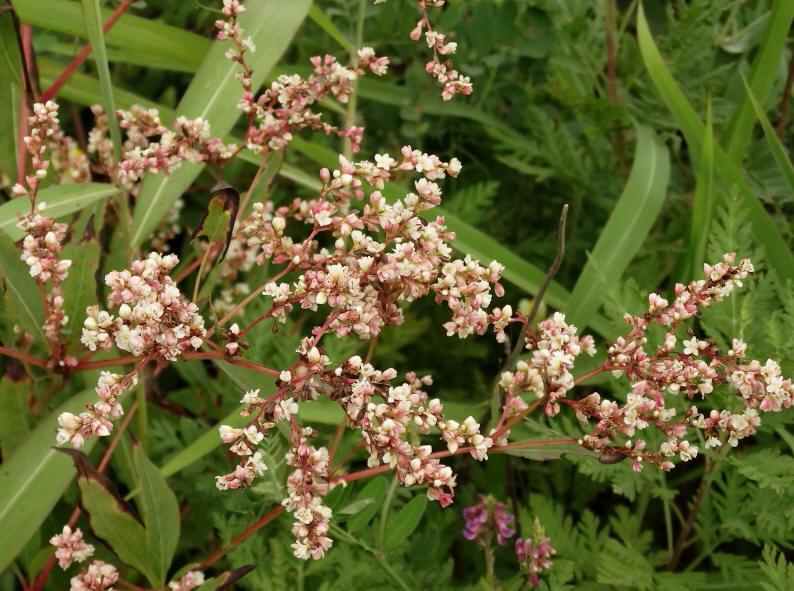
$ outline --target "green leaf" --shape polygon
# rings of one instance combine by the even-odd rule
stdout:
[[[241,92],[240,84],[233,77],[240,67],[230,62],[224,55],[229,47],[229,42],[215,40],[177,108],[178,113],[191,119],[200,117],[210,122],[213,136],[224,137],[239,118],[241,112],[234,107]],[[264,0],[248,5],[246,12],[239,17],[239,24],[253,40],[257,48],[256,52],[248,56],[249,67],[253,68],[252,87],[258,88],[288,45],[309,9],[312,0],[296,0],[286,3],[276,0]],[[147,174],[141,186],[133,217],[131,247],[136,249],[153,230],[175,201],[190,185],[202,169],[198,164],[184,163],[168,176]]]
[[[759,49],[755,56],[749,76],[750,94],[764,102],[776,78],[780,61],[786,46],[787,38],[794,14],[794,3],[789,0],[775,0]],[[732,163],[739,165],[751,139],[755,118],[749,93],[743,99],[734,112],[724,134],[727,156]]]
[[[6,174],[10,180],[15,179],[17,172],[17,152],[19,135],[19,112],[18,105],[22,94],[19,86],[11,81],[0,78],[0,103],[5,106],[0,112],[0,129],[6,129],[4,133],[0,134],[0,173]]]
[[[714,172],[725,188],[724,194],[731,194],[734,187],[738,190],[747,213],[747,219],[751,223],[755,240],[765,248],[768,263],[775,271],[782,284],[794,279],[794,256],[768,216],[763,206],[742,176],[738,167],[733,164],[726,153],[720,146],[715,144],[714,151]],[[672,113],[685,137],[692,154],[699,154],[702,150],[701,141],[705,134],[705,126],[676,84],[666,67],[651,36],[642,6],[638,5],[637,32],[639,45],[646,68],[659,93]]]
[[[670,172],[669,155],[665,146],[656,138],[651,129],[638,124],[636,153],[628,181],[581,274],[576,283],[565,311],[567,321],[580,327],[590,324],[590,319],[602,303],[599,294],[599,275],[611,282],[619,281],[624,270],[645,240],[658,215],[665,197]]]
[[[176,549],[180,530],[179,508],[176,497],[167,484],[164,477],[146,455],[140,445],[134,445],[133,456],[139,488],[142,492],[140,496],[150,564],[157,583],[163,586]]]
[[[167,59],[173,63],[172,69],[183,71],[195,71],[212,42],[207,39],[178,27],[171,26],[155,20],[124,14],[108,32],[104,37],[107,45],[136,52],[153,54],[158,64]],[[86,31],[79,3],[65,0],[12,0],[12,4],[21,21],[41,28],[77,37],[86,38]],[[109,9],[101,9],[101,21],[106,21],[113,12]]]
[[[345,37],[333,23],[317,5],[313,4],[309,10],[307,16],[311,19],[340,45],[348,53],[353,53],[357,50]]]
[[[0,537],[0,572],[6,569],[49,515],[76,473],[71,462],[53,448],[58,416],[63,412],[77,413],[85,409],[85,405],[97,397],[93,388],[76,395],[42,420],[10,457],[0,465],[0,532],[5,532]],[[87,452],[95,445],[97,438],[86,441],[84,448]]]
[[[373,502],[365,507],[359,514],[352,518],[347,523],[347,530],[352,533],[361,529],[369,522],[376,513],[384,497],[384,495],[389,484],[389,479],[384,476],[379,476],[369,482],[359,493],[353,501],[355,503],[365,500],[372,500]]]
[[[711,104],[709,103],[707,113],[706,124],[697,173],[696,185],[687,253],[689,260],[686,271],[679,276],[682,283],[686,283],[698,275],[705,260],[705,250],[714,208],[713,187],[714,155],[714,144],[711,113]]]
[[[420,522],[425,510],[428,500],[426,494],[419,494],[413,498],[400,509],[395,516],[393,522],[389,525],[384,538],[383,546],[384,550],[389,550],[394,548],[404,541],[413,532]]]
[[[566,454],[594,457],[595,458],[599,457],[599,453],[584,448],[574,443],[567,443],[561,442],[559,437],[547,438],[549,437],[530,439],[510,444],[511,448],[499,450],[502,453],[535,461],[541,461],[556,460],[561,458]],[[519,447],[517,446],[531,444],[526,447]]]
[[[788,185],[789,191],[794,195],[794,168],[788,156],[786,148],[782,144],[766,115],[761,105],[755,96],[747,81],[743,79],[748,99],[750,100],[756,116],[762,127],[766,141],[777,165],[784,177]]]
[[[45,319],[40,294],[35,281],[30,275],[28,266],[20,258],[20,251],[5,233],[0,232],[0,260],[2,264],[0,268],[0,276],[3,280],[4,286],[4,293],[12,319],[24,330],[32,335],[41,346],[46,346],[46,341],[42,328]]]
[[[22,369],[21,363],[8,361],[5,368],[5,373],[0,380],[0,431],[0,445],[3,460],[7,459],[12,453],[24,440],[27,434],[33,427],[33,417],[28,406],[28,397],[31,390],[31,381],[23,370],[19,372],[12,371],[12,362],[18,368]]]
[[[69,341],[75,345],[79,345],[82,325],[85,319],[85,308],[97,303],[97,277],[100,255],[100,247],[97,237],[97,229],[105,209],[98,203],[91,208],[84,211],[75,227],[72,241],[62,249],[62,258],[71,260],[72,264],[63,286],[64,300],[64,312],[69,319],[63,330],[68,336]]]
[[[6,11],[0,14],[0,78],[13,82],[18,86],[22,86],[22,66],[13,17],[11,11]],[[7,110],[17,110],[14,102],[9,109],[9,103],[4,103]]]
[[[78,470],[77,484],[81,494],[81,505],[87,514],[93,533],[106,542],[121,561],[144,574],[152,585],[157,586],[159,582],[158,573],[152,559],[146,531],[127,505],[119,498],[108,479],[94,468],[82,453],[74,450],[61,449],[72,457]]]
[[[114,158],[117,163],[121,161],[121,134],[118,122],[115,116],[116,110],[113,97],[113,90],[108,63],[103,32],[99,0],[82,0],[82,8],[87,37],[90,41],[100,83],[103,108],[107,116],[110,137],[112,141]]]
[[[38,191],[37,203],[46,203],[45,214],[56,219],[60,218],[79,210],[99,200],[116,194],[119,190],[111,185],[100,183],[81,183],[79,184],[66,184],[47,187]],[[24,237],[24,232],[17,227],[18,219],[17,214],[26,215],[30,210],[30,200],[24,199],[14,199],[0,206],[0,229],[15,241]]]

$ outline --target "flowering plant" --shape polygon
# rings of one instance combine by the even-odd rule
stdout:
[[[103,26],[98,2],[82,3],[90,46],[45,89],[39,88],[28,3],[0,13],[19,38],[20,132],[12,168],[2,168],[5,203],[0,206],[3,320],[0,326],[0,408],[10,419],[0,419],[0,529],[21,534],[0,544],[0,567],[31,591],[68,585],[70,589],[279,588],[295,577],[313,586],[330,573],[348,577],[363,555],[377,567],[359,582],[411,588],[478,578],[475,566],[462,575],[431,567],[429,559],[460,566],[469,552],[484,557],[484,588],[556,587],[572,580],[608,585],[683,584],[686,549],[698,543],[705,555],[725,541],[700,522],[728,505],[740,476],[758,483],[757,490],[785,490],[778,460],[792,403],[791,360],[783,345],[752,329],[749,317],[777,302],[765,328],[794,325],[794,302],[774,284],[794,278],[794,263],[744,177],[724,162],[710,132],[701,134],[696,209],[713,228],[691,227],[676,266],[648,281],[649,295],[621,279],[659,213],[670,175],[669,151],[649,128],[637,125],[635,159],[626,187],[571,292],[556,281],[581,202],[561,209],[553,265],[544,273],[474,226],[501,209],[481,186],[465,206],[459,186],[479,165],[466,146],[434,141],[433,134],[404,141],[359,103],[397,76],[409,88],[417,84],[410,67],[417,64],[433,110],[474,108],[466,116],[477,120],[472,79],[456,69],[477,72],[457,3],[419,0],[403,35],[420,42],[418,62],[365,45],[364,21],[403,13],[396,3],[360,2],[352,44],[323,9],[306,0],[291,3],[223,1],[207,21],[215,33],[212,45],[193,33],[179,39],[207,52],[175,111],[142,96],[136,104],[112,85],[124,78],[107,67],[112,26],[149,28],[125,13],[133,2],[124,0]],[[649,547],[653,538],[641,529],[651,500],[661,505],[668,547],[630,571],[631,540]],[[298,34],[289,67],[269,72],[306,16],[346,50],[337,57]],[[732,224],[747,203],[727,200],[723,210],[710,211],[711,176],[720,171],[751,206],[750,227]],[[75,72],[93,48],[98,92],[75,100]],[[601,486],[599,494],[628,498],[603,524],[593,511],[602,497],[580,492],[580,479]],[[676,504],[670,473],[702,478],[688,513]],[[638,8],[637,36],[651,75],[659,71],[644,13]],[[173,47],[160,58],[177,69],[193,58]],[[620,121],[614,135],[616,164],[626,164]],[[142,50],[123,59],[147,63],[156,57]],[[501,14],[512,25],[537,13]],[[526,171],[528,164],[505,153],[501,160]],[[763,541],[784,544],[787,535],[776,530]],[[484,97],[496,82],[494,74],[483,79]],[[609,50],[615,15],[606,14]],[[466,540],[444,534],[453,522]],[[518,140],[505,130],[493,144]],[[522,288],[536,297],[532,304],[519,299]],[[781,148],[767,138],[782,167]],[[775,563],[771,545],[762,564]],[[607,56],[614,85],[614,53]]]

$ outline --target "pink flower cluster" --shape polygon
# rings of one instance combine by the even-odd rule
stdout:
[[[542,572],[551,568],[552,564],[550,557],[557,553],[550,545],[550,539],[545,537],[545,533],[538,519],[535,518],[533,526],[533,536],[524,540],[518,538],[515,543],[515,552],[520,565],[521,570],[526,574],[531,584],[536,587],[540,587],[540,581],[538,575]]]
[[[201,570],[190,570],[177,580],[168,583],[168,587],[170,591],[190,591],[202,585],[205,581],[205,577]]]
[[[322,558],[333,542],[327,535],[332,513],[330,508],[322,504],[324,496],[328,491],[329,456],[325,446],[317,449],[309,443],[308,438],[317,435],[310,427],[300,428],[293,419],[291,425],[292,449],[285,455],[286,463],[296,469],[287,478],[287,496],[281,504],[296,518],[291,531],[296,540],[292,545],[294,556],[304,560]]]
[[[50,283],[51,287],[45,298],[46,319],[43,327],[44,335],[51,344],[55,354],[60,357],[59,343],[61,338],[61,329],[69,321],[63,310],[62,285],[68,274],[72,261],[58,258],[68,227],[63,223],[56,223],[54,219],[44,216],[46,205],[40,202],[33,212],[19,222],[19,227],[27,233],[22,242],[22,253],[19,257],[28,265],[30,275],[43,284]],[[75,359],[69,358],[70,364],[74,363]]]
[[[507,512],[507,505],[497,501],[490,495],[478,494],[478,503],[463,510],[462,514],[465,521],[465,528],[463,536],[481,546],[490,545],[492,537],[495,535],[499,545],[504,546],[515,533],[509,526],[514,520],[514,516]]]
[[[137,370],[124,375],[114,374],[103,370],[101,374],[95,389],[99,399],[96,403],[87,405],[87,410],[82,412],[78,415],[68,412],[61,413],[58,418],[59,427],[56,434],[56,441],[60,446],[68,442],[76,448],[81,447],[87,439],[94,435],[102,437],[110,435],[113,428],[112,420],[120,418],[124,414],[123,407],[117,399],[125,392],[133,388],[137,383]]]
[[[748,258],[736,263],[734,254],[725,254],[723,262],[703,266],[706,279],[675,286],[675,300],[671,303],[657,294],[649,294],[649,307],[644,316],[625,316],[632,329],[626,337],[620,337],[609,349],[604,368],[618,375],[625,375],[633,385],[624,404],[602,398],[597,392],[577,401],[564,401],[572,407],[583,424],[595,419],[595,429],[580,439],[580,444],[614,460],[631,457],[634,470],[641,471],[643,463],[652,463],[667,471],[675,465],[670,459],[677,455],[684,462],[698,456],[699,449],[684,437],[690,430],[701,429],[706,440],[706,447],[720,446],[725,439],[734,447],[740,439],[754,434],[760,422],[758,411],[778,411],[792,405],[791,380],[782,378],[778,363],[770,359],[763,365],[757,360],[745,360],[746,344],[735,338],[729,351],[722,351],[715,342],[694,336],[690,330],[679,351],[677,331],[682,322],[729,295],[754,270]],[[706,417],[693,405],[680,416],[676,409],[668,407],[665,395],[684,395],[691,400],[696,396],[705,397],[721,384],[726,384],[734,390],[744,406],[740,411],[712,410]],[[668,328],[654,354],[646,352],[647,330],[654,323]],[[648,449],[644,438],[631,439],[652,425],[666,437],[657,450]],[[617,447],[613,443],[619,436],[625,439]]]
[[[76,576],[71,579],[70,591],[114,591],[112,585],[118,581],[118,571],[114,565],[98,560],[94,560],[90,565]]]
[[[118,317],[114,316],[96,306],[87,307],[81,342],[92,351],[99,349],[109,350],[114,342],[118,349],[129,352],[136,357],[153,357],[174,361],[187,349],[199,349],[205,332],[203,318],[198,313],[198,306],[186,300],[168,274],[178,263],[178,256],[151,253],[147,259],[133,261],[129,270],[114,271],[106,275],[105,284],[112,289],[108,296],[108,304],[118,307]]]
[[[442,57],[454,54],[457,48],[457,43],[447,41],[446,35],[433,30],[427,14],[427,7],[441,8],[446,2],[442,0],[417,0],[417,4],[422,16],[410,33],[410,38],[414,41],[419,41],[424,31],[424,37],[428,47],[433,50],[433,59],[425,65],[426,72],[436,79],[443,86],[442,99],[446,101],[451,99],[455,94],[460,93],[464,95],[471,95],[473,88],[469,77],[461,75],[453,68],[450,59],[442,61]]]
[[[73,532],[69,525],[65,525],[61,533],[50,538],[49,543],[56,547],[55,555],[61,568],[65,570],[75,562],[79,563],[83,562],[94,553],[94,546],[85,542],[80,528],[76,528]]]

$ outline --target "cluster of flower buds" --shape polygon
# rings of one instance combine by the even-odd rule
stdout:
[[[75,448],[81,447],[87,439],[94,435],[102,437],[110,435],[113,428],[112,420],[120,418],[124,413],[123,408],[118,399],[125,392],[135,387],[138,379],[137,371],[133,371],[125,375],[121,375],[103,371],[100,376],[95,390],[99,399],[96,403],[87,405],[87,410],[82,412],[78,415],[68,412],[61,413],[58,418],[59,427],[56,436],[56,442],[60,445],[68,442]]]
[[[118,581],[118,573],[117,569],[114,565],[98,560],[94,560],[90,565],[70,580],[70,591],[112,591],[112,585]]]
[[[54,134],[60,131],[58,115],[58,105],[51,100],[45,103],[33,103],[33,113],[28,119],[29,135],[23,138],[24,145],[31,157],[32,174],[25,176],[26,187],[18,183],[13,185],[12,194],[16,197],[28,196],[34,204],[40,181],[46,177],[50,162],[44,159],[44,152],[48,147]]]
[[[515,553],[520,565],[521,570],[525,573],[530,583],[536,587],[540,587],[540,581],[538,575],[544,571],[550,569],[552,565],[550,557],[557,553],[550,545],[550,538],[546,537],[544,530],[537,517],[536,517],[533,524],[533,529],[532,536],[524,540],[518,538],[515,543]]]
[[[109,304],[118,308],[116,317],[96,306],[87,307],[81,342],[92,351],[99,349],[109,350],[114,342],[118,349],[128,351],[137,357],[149,356],[174,361],[187,349],[199,349],[205,332],[203,318],[198,313],[198,306],[186,300],[169,274],[178,263],[178,256],[151,253],[147,259],[133,261],[129,270],[115,271],[106,275],[105,282],[111,289],[108,298]]]
[[[249,124],[245,136],[245,147],[256,153],[262,153],[267,150],[283,150],[296,132],[304,128],[349,138],[352,151],[357,151],[363,135],[363,128],[356,126],[343,130],[322,121],[320,115],[312,111],[311,107],[330,94],[344,104],[353,90],[353,81],[363,76],[367,69],[379,76],[386,74],[389,59],[385,57],[377,57],[371,47],[365,47],[358,50],[358,62],[351,66],[343,66],[331,55],[311,57],[313,72],[306,80],[297,75],[282,75],[257,97],[251,82],[252,71],[245,61],[245,53],[256,51],[251,37],[243,38],[244,32],[236,17],[246,10],[237,0],[224,0],[223,15],[227,18],[216,20],[215,25],[218,30],[217,39],[231,41],[234,46],[227,51],[226,57],[241,66],[241,70],[234,75],[244,91],[236,106],[248,117]]]
[[[58,561],[60,567],[65,570],[73,563],[82,563],[94,553],[94,546],[86,543],[83,539],[82,531],[78,527],[73,531],[68,525],[64,525],[62,533],[53,536],[49,539],[50,544],[56,547],[55,556]]]
[[[453,68],[449,58],[442,61],[443,57],[454,54],[457,49],[457,43],[447,41],[446,35],[433,30],[427,14],[427,7],[440,8],[447,2],[443,0],[417,0],[417,4],[422,14],[420,19],[410,33],[410,38],[414,41],[418,41],[423,34],[428,47],[433,50],[433,59],[427,62],[425,68],[427,73],[436,79],[443,88],[442,93],[442,99],[446,101],[458,93],[465,95],[471,95],[473,87],[469,77],[461,75]]]
[[[402,323],[403,319],[399,303],[433,293],[437,302],[446,304],[452,312],[452,320],[445,325],[447,332],[463,338],[473,333],[483,334],[491,322],[501,322],[501,317],[487,313],[492,289],[498,295],[504,292],[499,282],[503,266],[493,261],[485,268],[474,258],[454,259],[448,242],[455,235],[447,231],[441,217],[427,221],[419,215],[440,203],[441,191],[435,180],[460,173],[460,164],[456,159],[446,162],[408,146],[402,149],[400,162],[383,153],[375,156],[375,163],[367,161],[352,163],[340,156],[340,169],[331,172],[324,168],[319,175],[325,184],[319,198],[308,201],[297,199],[287,205],[276,208],[269,204],[255,203],[253,213],[241,224],[240,239],[249,248],[261,249],[257,262],[289,263],[288,269],[304,271],[293,284],[272,282],[263,292],[274,299],[271,316],[283,322],[295,304],[310,311],[326,304],[334,311],[327,328],[341,337],[353,333],[364,339],[376,336],[385,325]],[[361,211],[350,208],[352,198],[364,198],[363,183],[381,187],[401,171],[418,171],[424,176],[414,183],[416,191],[389,204],[379,189],[373,191]],[[312,223],[314,231],[303,241],[293,240],[286,231],[290,220]],[[334,249],[320,248],[314,237],[321,232],[329,232],[334,239]]]
[[[333,542],[327,535],[332,513],[331,509],[323,504],[323,500],[328,491],[329,454],[325,447],[317,449],[309,443],[309,438],[317,435],[310,427],[300,428],[295,421],[291,420],[292,447],[285,456],[287,464],[296,469],[287,478],[287,496],[281,504],[296,518],[291,531],[296,540],[292,545],[294,556],[304,560],[322,558]]]
[[[463,510],[462,514],[465,521],[465,528],[462,535],[467,539],[473,541],[480,546],[489,546],[494,535],[498,544],[502,546],[506,545],[508,539],[514,535],[515,531],[510,528],[510,524],[514,521],[514,516],[507,512],[507,505],[497,501],[490,495],[478,494],[478,503]]]
[[[58,258],[67,230],[67,224],[58,223],[53,219],[44,215],[46,206],[43,202],[38,204],[33,212],[19,222],[19,227],[27,233],[22,242],[22,253],[19,257],[28,265],[30,274],[43,284],[50,283],[51,287],[45,298],[46,310],[46,317],[43,329],[45,337],[53,344],[53,350],[56,351],[60,340],[62,327],[66,325],[68,319],[63,310],[63,302],[62,285],[68,274],[72,261]]]
[[[190,591],[202,585],[205,581],[205,577],[202,571],[198,570],[190,570],[178,579],[167,584],[170,591]]]
[[[580,444],[615,460],[631,457],[635,471],[641,470],[644,463],[652,463],[667,471],[674,467],[671,457],[678,456],[681,461],[689,461],[698,455],[699,449],[685,438],[688,431],[700,429],[708,447],[718,447],[726,439],[731,446],[736,446],[739,440],[754,434],[760,422],[758,411],[778,411],[792,405],[792,382],[781,377],[780,366],[771,359],[762,365],[758,360],[745,360],[746,346],[740,339],[734,339],[730,350],[723,352],[713,340],[698,338],[688,329],[688,339],[682,340],[680,350],[676,333],[682,322],[698,314],[701,309],[721,301],[754,270],[748,258],[736,263],[734,254],[728,253],[717,265],[704,265],[705,279],[675,286],[675,300],[671,303],[655,293],[649,295],[649,307],[644,316],[625,316],[632,329],[626,337],[619,338],[609,349],[604,369],[628,378],[633,386],[623,405],[594,393],[579,401],[567,401],[584,425],[595,419],[595,430],[580,438]],[[717,386],[727,384],[744,406],[740,411],[713,410],[706,416],[693,405],[682,413],[666,406],[665,394],[684,395],[691,400],[698,396],[704,399]],[[666,437],[657,450],[648,449],[645,439],[631,439],[651,425]],[[668,328],[654,354],[646,351],[648,327],[654,323]],[[619,436],[624,440],[618,445],[613,444]]]

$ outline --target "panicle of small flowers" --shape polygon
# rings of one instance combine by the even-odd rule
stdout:
[[[63,309],[64,300],[62,290],[62,285],[68,274],[72,261],[67,259],[60,259],[59,255],[69,226],[44,215],[46,204],[42,202],[35,207],[34,211],[20,220],[19,226],[26,234],[22,242],[22,251],[20,258],[28,265],[30,274],[43,285],[49,284],[50,288],[45,296],[45,322],[43,328],[45,338],[52,344],[53,352],[60,356],[59,345],[62,327],[67,324],[68,319]],[[70,357],[61,362],[64,364],[74,365],[75,359]]]
[[[296,469],[287,478],[287,497],[281,502],[286,510],[291,513],[295,519],[291,530],[295,540],[292,546],[294,556],[304,560],[322,558],[333,542],[327,535],[332,514],[331,509],[323,504],[323,500],[329,489],[328,481],[329,457],[325,446],[318,449],[309,443],[309,438],[317,435],[311,428],[300,428],[295,421],[291,420],[292,447],[285,455],[286,463]]]
[[[417,4],[422,16],[408,36],[414,41],[418,41],[423,35],[427,45],[433,52],[433,59],[426,64],[425,68],[428,74],[434,77],[443,86],[442,99],[446,101],[451,99],[457,93],[468,95],[472,94],[473,88],[469,77],[461,75],[453,68],[450,59],[442,60],[441,56],[446,56],[454,54],[457,48],[457,43],[447,41],[447,36],[433,29],[427,14],[427,7],[441,8],[446,2],[443,0],[417,0]],[[375,5],[386,0],[375,0]]]
[[[94,560],[90,565],[76,576],[71,579],[70,591],[114,591],[112,585],[118,581],[118,571],[114,565],[98,560]]]
[[[51,142],[53,134],[60,133],[58,114],[58,105],[51,100],[44,103],[34,103],[33,112],[28,119],[29,135],[22,138],[26,148],[31,157],[32,174],[26,175],[25,180],[26,187],[18,183],[14,184],[12,188],[12,193],[15,197],[28,196],[32,204],[34,204],[40,181],[46,177],[50,162],[44,159],[44,153]]]
[[[478,494],[478,504],[464,508],[462,514],[465,521],[465,527],[463,534],[466,539],[474,541],[478,546],[486,546],[491,544],[491,539],[495,536],[498,544],[502,546],[506,545],[508,539],[514,535],[515,531],[510,528],[510,524],[514,521],[514,516],[507,511],[507,505],[498,501],[490,495]]]
[[[167,584],[170,591],[190,591],[202,585],[205,581],[205,576],[201,570],[190,570],[178,579]]]
[[[515,543],[515,552],[521,569],[526,575],[531,584],[536,587],[540,587],[540,581],[538,575],[544,571],[550,569],[552,565],[550,557],[557,553],[550,545],[550,538],[545,537],[544,529],[536,516],[533,526],[533,532],[531,537],[524,540],[518,538]]]
[[[86,543],[83,539],[82,531],[78,527],[73,531],[68,525],[64,525],[62,533],[57,534],[50,538],[49,543],[56,547],[55,555],[61,568],[65,570],[74,562],[83,562],[94,553],[94,546]]]
[[[138,379],[137,370],[124,375],[116,374],[105,371],[101,372],[95,390],[99,399],[96,403],[87,405],[87,410],[75,415],[69,412],[61,413],[58,418],[59,427],[56,434],[56,441],[60,446],[68,442],[75,448],[81,447],[87,439],[94,435],[102,437],[110,435],[113,428],[112,420],[120,418],[124,413],[123,408],[118,399],[125,392],[135,387]]]
[[[105,282],[111,290],[108,296],[109,305],[118,306],[118,316],[114,316],[96,306],[87,307],[81,342],[93,352],[99,348],[109,351],[114,341],[117,348],[139,357],[148,356],[174,361],[188,348],[197,349],[202,345],[202,337],[205,333],[203,317],[198,313],[198,306],[186,300],[168,273],[178,264],[178,257],[172,254],[166,255],[151,253],[147,259],[133,261],[129,270],[114,271],[106,275]]]
[[[783,379],[778,363],[770,359],[763,366],[758,360],[745,360],[746,344],[735,338],[729,351],[722,351],[713,340],[697,338],[690,329],[679,350],[676,332],[681,323],[715,302],[719,302],[753,272],[753,266],[747,258],[735,264],[735,254],[727,253],[719,264],[704,266],[705,279],[691,282],[688,286],[675,285],[676,299],[671,303],[657,294],[650,294],[648,311],[642,317],[625,315],[633,330],[625,337],[621,337],[609,348],[606,366],[617,376],[625,374],[632,384],[632,391],[627,395],[625,404],[603,399],[596,392],[571,404],[583,425],[595,418],[595,430],[581,438],[580,445],[617,457],[632,457],[634,470],[640,471],[644,463],[653,463],[665,470],[673,468],[670,458],[677,456],[685,462],[698,456],[699,449],[684,438],[690,429],[701,429],[708,448],[720,446],[725,439],[734,447],[739,440],[754,434],[761,421],[757,411],[778,411],[792,405],[791,379]],[[720,384],[726,384],[735,391],[745,408],[736,412],[712,409],[706,416],[693,405],[681,415],[673,408],[667,408],[664,394],[684,394],[690,400],[698,396],[705,398]],[[647,327],[653,323],[669,327],[655,353],[645,352]],[[645,439],[630,439],[650,426],[657,428],[665,437],[658,450],[647,449]],[[611,445],[618,436],[628,438],[619,448]]]

